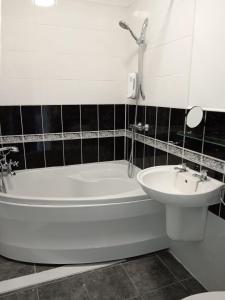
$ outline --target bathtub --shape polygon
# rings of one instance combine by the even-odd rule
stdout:
[[[21,171],[15,176],[8,176],[7,181],[7,194],[0,193],[0,254],[9,258],[28,262],[54,264],[89,263],[115,260],[144,254],[163,249],[168,247],[168,241],[165,230],[165,214],[163,206],[148,198],[139,186],[136,179],[129,179],[127,175],[127,161],[98,163],[71,166]]]

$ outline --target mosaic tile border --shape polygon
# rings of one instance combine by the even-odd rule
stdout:
[[[36,142],[50,141],[71,140],[83,139],[100,138],[117,137],[121,137],[125,136],[125,130],[121,129],[123,130],[111,130],[95,131],[73,132],[56,133],[38,134],[20,135],[0,136],[0,143],[3,144],[27,143]]]
[[[214,158],[197,152],[192,151],[188,149],[177,146],[171,143],[169,143],[140,134],[136,133],[135,136],[135,140],[145,144],[146,145],[153,147],[166,152],[177,156],[187,160],[198,164],[201,166],[206,167],[212,170],[216,171],[220,173],[225,174],[225,161]],[[126,137],[131,138],[132,136],[132,132],[127,130],[126,131]]]

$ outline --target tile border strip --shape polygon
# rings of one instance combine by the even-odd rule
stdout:
[[[188,149],[177,146],[171,143],[166,142],[156,139],[137,133],[135,135],[135,140],[144,144],[155,148],[163,151],[177,156],[200,165],[201,166],[206,167],[213,170],[223,174],[225,174],[225,161],[196,152]],[[132,137],[132,132],[127,130],[126,131],[126,135],[127,139]]]
[[[119,130],[110,130],[94,131],[72,132],[56,133],[34,134],[22,135],[18,135],[0,136],[0,143],[3,144],[27,143],[36,142],[43,142],[54,141],[69,140],[86,139],[97,138],[118,137],[124,137],[125,135],[125,131],[126,130],[123,129]]]

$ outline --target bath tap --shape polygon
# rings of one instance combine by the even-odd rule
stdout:
[[[174,169],[179,171],[180,172],[187,172],[187,167],[186,163],[183,163],[181,167],[175,167]]]
[[[194,173],[196,174],[193,174],[194,177],[198,177],[200,180],[200,181],[204,182],[208,180],[208,176],[207,175],[208,171],[204,169],[199,173],[201,174]]]

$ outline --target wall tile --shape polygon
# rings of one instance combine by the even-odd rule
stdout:
[[[157,119],[157,123],[156,138],[163,141],[168,141],[169,129],[169,125],[170,109],[168,108],[160,107],[158,108]]]
[[[225,117],[225,113],[223,112],[214,112],[208,111],[210,112],[207,112],[205,129],[204,144],[203,153],[207,155],[215,157],[220,159],[225,160],[225,121],[224,123]]]
[[[105,161],[110,161],[114,160],[114,138],[103,138],[99,139],[99,160],[100,162]]]
[[[114,124],[115,118],[114,105],[99,105],[99,130],[114,130]]]
[[[143,124],[147,123],[146,122],[146,107],[144,106],[140,106],[139,104],[137,112],[137,123],[141,122]]]
[[[167,153],[158,149],[156,149],[155,154],[155,164],[156,166],[167,165]]]
[[[81,130],[84,131],[97,131],[98,129],[98,118],[97,105],[81,105]]]
[[[125,105],[115,105],[115,129],[124,129],[125,127]]]
[[[134,147],[135,145],[134,160],[134,164],[141,169],[145,168],[144,167],[144,144],[140,142],[136,141],[135,140],[135,144]]]
[[[45,167],[44,152],[44,143],[42,142],[34,142],[32,143],[25,143],[25,144],[26,164],[28,169],[39,168]]]
[[[64,142],[64,151],[65,161],[65,165],[69,165],[80,164],[81,162],[81,140],[67,140],[65,141]]]
[[[115,160],[121,160],[125,159],[124,154],[125,138],[123,137],[116,137],[115,140]]]
[[[83,163],[84,163],[98,162],[98,139],[85,139],[83,140],[82,141],[82,151]]]
[[[81,131],[81,126],[80,121],[81,123],[80,116],[80,105],[63,105],[62,108],[63,127],[63,131],[66,132],[77,132]]]
[[[42,109],[43,121],[43,125],[44,133],[58,133],[62,132],[61,106],[57,105],[49,105],[47,106],[43,106]]]
[[[63,142],[61,141],[55,141],[53,142],[45,142],[45,151],[46,163],[46,167],[61,166],[65,165],[64,164],[63,153]]]
[[[148,132],[145,133],[146,135],[151,137],[154,138],[155,138],[156,124],[156,115],[157,111],[156,107],[152,106],[147,106],[146,109],[146,124],[149,124],[150,128]]]
[[[153,147],[145,145],[144,150],[144,168],[146,168],[153,167],[154,165],[155,158],[154,157],[155,153],[155,149]]]
[[[182,147],[183,145],[184,138],[185,120],[185,110],[183,109],[177,109],[173,108],[171,109],[170,122],[170,128],[169,141],[174,143],[177,145]]]
[[[185,135],[185,145],[184,147],[191,150],[202,153],[203,140],[204,128],[204,124],[205,112],[204,115],[202,122],[195,128],[189,128],[186,124]]]
[[[0,109],[0,115],[1,131],[2,135],[20,135],[22,134],[21,119],[20,106],[1,106]]]
[[[129,128],[129,124],[130,125],[135,123],[135,117],[136,105],[129,105],[128,108],[128,121],[127,128]]]
[[[182,158],[171,154],[168,154],[168,165],[178,165],[182,163]]]
[[[23,133],[26,134],[42,134],[43,132],[42,117],[41,106],[22,106],[21,111],[22,109],[22,115],[23,129]]]

